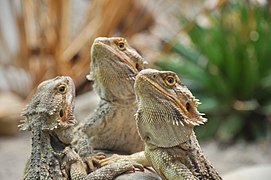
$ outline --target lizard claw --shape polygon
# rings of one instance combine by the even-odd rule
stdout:
[[[141,164],[131,161],[130,162],[132,166],[133,164],[134,169],[134,173],[137,168],[139,171],[144,172],[144,166]]]
[[[94,159],[101,160],[106,158],[106,157],[105,153],[101,152],[97,152],[99,153],[96,153],[94,157],[96,158]]]
[[[86,168],[83,162],[80,157],[75,151],[75,150],[70,147],[66,147],[63,152],[63,156],[60,163],[62,175],[65,177],[67,177],[72,173],[73,169],[73,167],[75,167],[81,171],[79,172],[85,173],[85,170]]]
[[[136,172],[134,171],[138,170],[142,172],[144,172],[144,166],[136,162],[127,160],[120,160],[115,162],[111,164],[108,165],[114,167],[114,166],[118,167],[118,168],[123,170],[123,172]]]
[[[144,169],[142,165],[132,161],[124,160],[119,160],[121,161],[114,162],[108,165],[98,169],[95,171],[89,174],[86,179],[113,179],[119,175],[126,173],[128,173],[135,172],[138,168],[140,171],[144,171]],[[100,178],[97,178],[98,177]]]
[[[99,163],[102,167],[112,163],[115,162],[122,160],[130,160],[128,156],[124,155],[113,154],[113,155],[107,158],[100,160]]]
[[[97,152],[99,153],[92,155],[94,154],[87,156],[89,157],[84,158],[84,161],[87,165],[91,173],[92,172],[96,170],[96,169],[101,167],[100,160],[106,159],[104,158],[106,157],[105,154],[102,152]]]

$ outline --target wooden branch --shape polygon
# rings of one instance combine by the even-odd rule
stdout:
[[[29,48],[33,50],[40,47],[39,29],[37,24],[38,20],[37,18],[38,10],[36,5],[35,4],[34,0],[24,0],[23,2],[22,0],[23,12],[25,18],[24,21],[26,37],[26,41]]]

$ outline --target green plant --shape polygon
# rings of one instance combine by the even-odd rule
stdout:
[[[197,130],[200,137],[203,138],[215,136],[222,140],[227,141],[240,139],[253,140],[258,138],[270,136],[271,96],[271,18],[268,12],[268,7],[262,7],[250,4],[246,0],[246,3],[226,3],[220,8],[208,14],[208,18],[211,24],[207,27],[203,27],[194,22],[185,21],[184,26],[188,27],[186,32],[193,45],[189,47],[179,42],[171,44],[171,49],[170,54],[166,54],[160,57],[156,64],[163,69],[172,70],[179,74],[179,75],[184,82],[204,104],[199,106],[200,110],[206,113],[209,120],[207,124]]]

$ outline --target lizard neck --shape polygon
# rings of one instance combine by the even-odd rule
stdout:
[[[146,144],[151,144],[157,147],[166,148],[174,147],[180,144],[189,140],[192,132],[193,128],[186,125],[182,123],[182,118],[177,110],[174,110],[174,107],[169,102],[165,101],[160,103],[150,103],[146,104],[140,103],[138,105],[138,109],[136,115],[136,124],[140,135]]]
[[[101,100],[110,104],[113,106],[126,108],[130,106],[131,106],[135,107],[136,105],[136,103],[135,96],[131,96],[131,97],[124,99],[109,99],[101,98]]]
[[[115,82],[118,76],[116,75],[111,75],[110,78],[114,78],[112,79],[107,79],[108,77],[104,78],[108,80],[104,82],[98,78],[97,79],[99,80],[94,81],[93,87],[95,92],[97,93],[102,100],[121,106],[121,105],[124,106],[131,103],[135,103],[135,96],[133,86],[133,82],[126,82],[127,80],[124,81],[124,80],[119,79],[118,83],[110,83],[108,82]],[[124,83],[119,84],[119,81]],[[109,84],[103,84],[105,83],[109,83]],[[108,76],[110,75],[105,75]]]
[[[53,153],[54,152],[51,146],[50,136],[49,133],[43,131],[42,128],[42,121],[44,117],[43,118],[40,114],[29,118],[35,118],[35,123],[33,123],[31,128],[32,138],[32,148],[29,167],[26,180],[27,179],[35,179],[55,177],[61,177],[62,175],[60,174],[59,163]]]
[[[189,140],[181,144],[180,143],[180,148],[186,151],[187,155],[185,157],[187,158],[183,161],[187,163],[185,164],[195,176],[200,177],[202,177],[202,179],[211,179],[215,180],[222,179],[219,175],[217,171],[216,171],[208,160],[203,153],[197,140],[195,135],[194,131],[193,131]]]

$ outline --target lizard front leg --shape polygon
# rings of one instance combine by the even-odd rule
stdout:
[[[162,178],[164,180],[198,180],[198,178],[194,176],[190,170],[183,164],[179,162],[178,163],[174,162],[166,162],[168,163],[161,166],[163,167],[159,167],[162,169],[160,174],[159,172],[159,174]]]
[[[135,162],[130,161],[126,160],[121,160],[108,165],[98,169],[91,173],[87,175],[86,169],[86,165],[85,164],[80,157],[73,149],[69,147],[65,149],[65,156],[63,160],[62,166],[64,166],[68,176],[69,176],[71,180],[82,180],[89,179],[89,180],[93,179],[98,180],[102,180],[106,179],[110,180],[121,174],[128,172],[134,172],[136,168],[140,170],[140,171],[144,171],[144,169],[142,165]]]
[[[150,162],[146,159],[144,151],[143,151],[129,155],[121,155],[115,154],[107,158],[103,159],[99,161],[102,167],[103,166],[113,163],[114,162],[116,162],[122,160],[127,160],[138,163],[144,166],[144,167],[148,167],[151,166]]]
[[[105,154],[101,152],[97,153],[98,154],[93,154],[93,149],[90,143],[88,135],[84,132],[83,131],[82,129],[85,129],[81,126],[80,126],[75,130],[76,136],[77,138],[74,139],[72,143],[76,149],[76,150],[81,158],[82,158],[83,162],[87,164],[89,171],[92,172],[97,168],[95,167],[100,167],[99,163],[99,159],[100,160],[105,158]]]
[[[87,175],[86,179],[89,180],[95,179],[96,180],[103,180],[105,179],[110,180],[115,178],[119,175],[129,172],[135,172],[136,169],[139,169],[140,171],[144,171],[144,169],[142,165],[134,162],[123,160],[121,161],[115,162],[105,166]]]
[[[159,148],[148,148],[148,145],[145,151],[146,158],[150,160],[152,163],[153,168],[155,169],[157,173],[161,176],[163,180],[197,180],[199,179],[195,176],[193,174],[185,164],[183,164],[183,160],[181,155],[177,153],[172,153],[171,149]]]
[[[75,150],[70,147],[66,147],[64,151],[63,152],[64,155],[61,161],[61,168],[63,172],[64,175],[68,177],[68,179],[77,180],[82,180],[87,176],[87,172],[86,169],[87,169],[86,165],[82,160],[79,155],[75,152]]]

